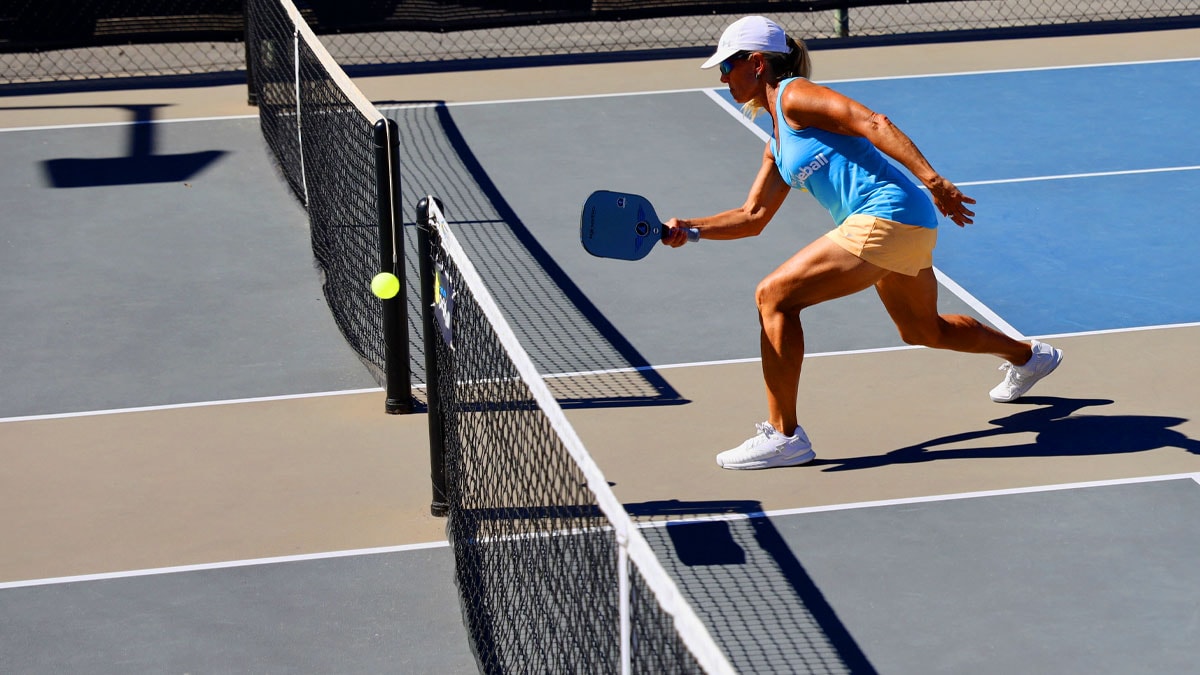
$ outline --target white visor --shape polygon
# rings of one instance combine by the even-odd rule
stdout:
[[[790,50],[784,30],[777,24],[769,19],[759,16],[748,16],[734,22],[722,34],[715,52],[700,68],[705,69],[712,68],[739,52],[774,52],[787,54]]]

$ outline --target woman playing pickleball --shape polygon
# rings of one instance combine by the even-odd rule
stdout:
[[[667,244],[676,247],[686,244],[685,228],[697,228],[702,239],[734,239],[759,235],[794,189],[810,192],[832,216],[836,227],[795,254],[760,282],[755,292],[761,327],[760,345],[769,416],[754,436],[737,447],[717,454],[717,464],[728,469],[755,469],[804,464],[816,456],[797,418],[797,392],[804,352],[804,333],[799,314],[804,308],[874,287],[905,343],[962,352],[991,354],[1004,359],[1005,379],[989,393],[998,403],[1016,400],[1061,363],[1062,351],[1042,342],[1020,342],[965,315],[939,315],[932,254],[937,239],[938,212],[961,227],[973,222],[972,200],[934,169],[911,140],[884,116],[835,91],[809,81],[811,67],[807,49],[768,18],[753,16],[734,21],[723,33],[716,51],[701,68],[718,67],[731,95],[750,115],[765,110],[773,120],[774,132],[744,206],[703,218],[669,220]],[[887,160],[889,156],[924,184],[928,195]]]

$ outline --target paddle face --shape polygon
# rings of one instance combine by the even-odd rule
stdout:
[[[641,260],[663,238],[664,230],[649,201],[639,195],[609,191],[595,191],[585,201],[581,217],[580,236],[582,245],[590,254],[600,257],[627,260]]]

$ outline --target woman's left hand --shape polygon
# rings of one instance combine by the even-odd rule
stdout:
[[[976,204],[975,200],[963,194],[954,184],[939,175],[927,185],[930,191],[934,203],[940,212],[960,227],[973,223],[974,212],[968,208],[966,204]]]

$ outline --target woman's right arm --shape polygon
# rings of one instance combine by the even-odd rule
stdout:
[[[779,174],[768,144],[764,151],[763,161],[746,201],[741,207],[703,218],[685,219],[672,218],[665,223],[670,230],[664,243],[674,247],[682,246],[687,241],[684,228],[697,228],[702,239],[727,240],[755,236],[763,230],[781,206],[790,191],[790,187]]]

